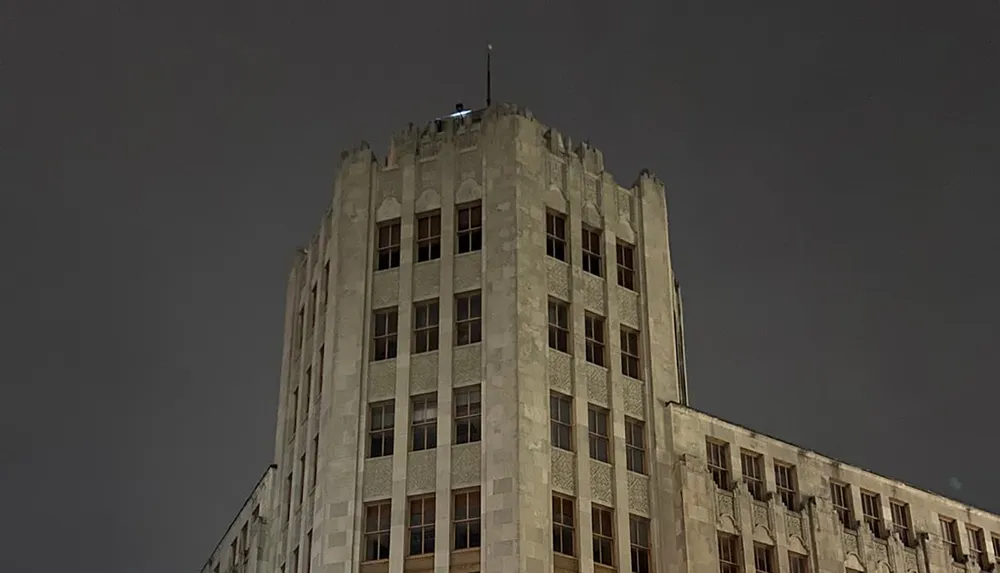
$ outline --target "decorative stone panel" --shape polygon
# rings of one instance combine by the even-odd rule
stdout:
[[[904,565],[905,573],[910,573],[918,570],[918,564],[916,550],[904,547],[903,552]]]
[[[379,203],[388,198],[392,198],[399,200],[401,196],[401,172],[398,168],[393,170],[385,171],[381,172],[378,178],[379,192]]]
[[[460,180],[464,180],[469,179],[481,184],[482,161],[480,153],[474,151],[462,153],[459,158],[459,176]]]
[[[873,541],[874,554],[876,562],[883,562],[888,563],[889,561],[887,542],[881,539],[874,538]]]
[[[564,164],[560,161],[550,154],[548,164],[548,183],[550,187],[563,188],[564,184]]]
[[[564,493],[572,495],[576,495],[576,462],[574,453],[556,448],[551,448],[551,467],[552,489]]]
[[[645,412],[644,408],[645,398],[645,385],[643,381],[623,376],[621,378],[621,384],[623,388],[623,396],[626,415],[642,420],[645,419]]]
[[[627,472],[627,484],[629,503],[629,512],[649,516],[650,501],[649,500],[649,479],[647,476],[633,472]]]
[[[603,316],[605,314],[605,286],[606,282],[604,278],[598,277],[589,273],[582,273],[583,283],[583,295],[585,308]]]
[[[368,399],[370,402],[391,399],[395,396],[396,378],[396,359],[389,359],[370,363],[368,369]]]
[[[452,378],[454,387],[479,383],[482,381],[482,371],[481,344],[472,344],[456,347],[453,349],[453,367]]]
[[[598,192],[597,179],[588,176],[584,178],[584,188],[583,197],[584,203],[591,204],[599,208],[601,204]]]
[[[413,296],[414,300],[418,301],[438,296],[440,288],[440,260],[434,260],[415,264],[413,268]]]
[[[481,287],[481,251],[475,251],[475,252],[457,255],[454,260],[454,292],[459,293]]]
[[[716,490],[717,513],[721,517],[723,516],[731,518],[735,523],[737,519],[735,499],[733,492],[717,489]]]
[[[438,386],[438,361],[439,353],[436,351],[416,354],[411,356],[410,369],[410,394],[418,394],[436,391]]]
[[[481,444],[477,442],[452,446],[451,457],[451,486],[455,488],[479,485],[481,481]]]
[[[552,388],[565,393],[572,393],[572,369],[571,365],[572,357],[569,355],[556,350],[548,349],[548,364],[547,371],[549,383]]]
[[[856,533],[847,531],[842,531],[842,536],[845,555],[852,552],[860,555],[858,537]]]
[[[613,490],[612,465],[595,460],[590,460],[591,495],[594,500],[609,507],[613,505]]]
[[[435,160],[431,161],[422,161],[419,163],[420,179],[420,190],[437,187],[440,181],[439,166],[439,162]],[[421,154],[422,158],[430,157],[427,155],[423,153],[431,153],[431,157],[434,153],[433,145],[429,143],[421,145]]]
[[[786,533],[789,537],[794,536],[800,536],[804,541],[808,539],[804,533],[804,521],[800,513],[785,510],[785,525]]]
[[[634,199],[632,195],[628,190],[620,189],[618,193],[618,215],[620,220],[631,222],[633,219],[633,205]]]
[[[569,283],[569,265],[552,257],[546,257],[547,287],[548,293],[558,298],[565,300],[570,300]]]
[[[412,495],[424,493],[429,493],[435,491],[436,477],[436,449],[431,449],[427,450],[410,452],[407,457],[407,469],[406,474],[407,486],[406,490],[408,495]]]
[[[375,309],[390,307],[398,304],[399,290],[399,275],[398,268],[375,272],[373,275],[372,282],[372,307]]]
[[[365,501],[387,498],[391,496],[392,484],[392,456],[386,456],[382,457],[367,459],[365,461],[363,481],[363,496]]]
[[[766,503],[752,499],[752,522],[754,526],[761,526],[771,530],[770,515]]]
[[[640,329],[638,307],[638,295],[637,293],[616,285],[619,319],[621,323],[638,330]]]
[[[584,363],[583,368],[587,383],[587,395],[588,401],[608,408],[611,402],[610,395],[610,386],[608,382],[608,374],[606,369],[590,363]]]

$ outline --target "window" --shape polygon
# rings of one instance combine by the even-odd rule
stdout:
[[[757,573],[774,573],[774,566],[773,551],[771,547],[754,543],[754,565]]]
[[[318,300],[318,284],[314,283],[311,289],[307,318],[310,329],[315,322],[315,318],[318,306],[317,304]]]
[[[840,522],[845,528],[853,529],[853,516],[850,507],[850,497],[849,486],[845,484],[831,480],[831,500]]]
[[[437,433],[437,404],[435,394],[412,397],[411,426],[411,451],[418,451],[435,448]]]
[[[454,493],[453,506],[453,517],[452,521],[454,534],[453,547],[457,550],[480,547],[481,543],[481,522],[480,489],[465,491]]]
[[[439,342],[439,304],[437,300],[416,303],[414,307],[414,353],[420,353],[438,350]]]
[[[365,561],[385,560],[389,558],[391,518],[391,502],[385,501],[367,505],[365,509],[365,525],[364,529],[365,555]]]
[[[565,353],[569,353],[569,325],[568,304],[558,300],[550,298],[548,302],[548,347]]]
[[[420,555],[434,552],[434,543],[435,501],[434,497],[423,497],[415,499],[411,499],[409,507],[409,555]]]
[[[479,386],[459,388],[455,391],[454,400],[455,414],[455,444],[461,444],[479,442],[481,438],[481,391]]]
[[[317,434],[312,441],[312,453],[311,476],[311,487],[315,488],[317,484],[318,470],[319,435]]]
[[[880,537],[881,531],[881,503],[880,496],[874,493],[862,490],[860,493],[863,519],[869,529],[875,537]]]
[[[991,538],[992,538],[993,552],[996,560],[1000,562],[1000,536],[992,535]]]
[[[391,359],[397,356],[398,312],[395,306],[394,308],[375,310],[373,320],[373,328],[372,361]]]
[[[742,554],[742,550],[739,539],[735,536],[723,533],[718,533],[718,549],[720,564],[720,573],[740,573],[741,569]]]
[[[650,558],[651,550],[649,521],[641,517],[630,515],[629,520],[630,549],[631,559],[631,573],[650,573],[651,569]]]
[[[909,547],[913,545],[913,541],[911,530],[911,524],[909,508],[907,504],[893,500],[890,500],[890,508],[894,531],[898,534],[901,541],[904,545]]]
[[[324,265],[323,276],[323,283],[324,287],[322,303],[325,305],[327,304],[329,299],[330,275],[330,262],[326,261]]]
[[[421,215],[417,217],[416,242],[416,261],[421,262],[439,259],[441,248],[441,221],[439,212],[435,212],[430,214]]]
[[[369,416],[369,443],[368,458],[391,456],[393,452],[394,406],[393,400],[370,405]]]
[[[546,251],[548,256],[564,262],[567,260],[566,253],[566,217],[558,213],[548,212],[546,216]]]
[[[322,345],[319,350],[319,357],[316,369],[318,374],[318,378],[314,395],[314,400],[318,402],[321,399],[324,378],[323,374],[325,361],[325,345]]]
[[[285,496],[286,516],[286,520],[290,520],[291,516],[293,488],[293,479],[291,471],[287,476],[285,482]],[[287,522],[285,525],[287,526]]]
[[[621,327],[621,360],[622,374],[631,378],[641,380],[642,378],[640,370],[639,333],[626,327]]]
[[[573,451],[571,426],[572,422],[572,400],[569,396],[553,393],[550,397],[551,443],[554,447],[565,450]]]
[[[461,254],[480,250],[482,238],[482,213],[481,204],[477,203],[461,206],[457,210],[457,253]]]
[[[590,457],[603,462],[610,463],[609,420],[609,411],[592,405],[588,409],[588,421]]]
[[[304,320],[305,312],[304,308],[300,308],[296,317],[293,328],[293,333],[294,341],[297,346],[297,350],[301,350],[303,344],[304,332]]]
[[[792,552],[788,552],[789,563],[790,569],[790,573],[809,573],[809,563],[808,556]]]
[[[714,482],[719,489],[730,490],[729,448],[728,444],[711,440],[707,440],[707,452],[708,468],[712,476]]]
[[[299,457],[298,464],[298,494],[297,505],[301,506],[304,498],[305,482],[306,454],[304,453]]]
[[[793,465],[775,461],[774,465],[776,488],[777,492],[782,503],[789,510],[794,511],[798,511],[797,496],[797,478],[795,468]]]
[[[988,564],[985,551],[985,536],[983,530],[975,527],[967,527],[969,542],[969,550],[971,559],[979,566],[981,570],[985,570]]]
[[[232,567],[236,567],[238,564],[238,539],[233,539],[230,549],[230,562]]]
[[[463,293],[456,296],[455,309],[456,347],[480,342],[482,338],[482,324],[481,295],[479,291]]]
[[[959,561],[961,554],[958,542],[958,533],[957,524],[953,519],[942,517],[940,519],[942,534],[942,539],[946,549],[954,561]]]
[[[301,402],[302,412],[301,420],[305,421],[309,413],[311,404],[312,386],[312,367],[308,366],[305,371],[304,378],[305,385],[304,387],[303,398]]]
[[[575,503],[572,499],[556,495],[552,500],[553,546],[554,552],[571,556],[575,555]]]
[[[614,544],[613,527],[614,519],[612,510],[595,505],[592,505],[592,512],[593,542],[593,557],[594,563],[604,565],[612,568],[614,564],[613,551]]]
[[[605,318],[588,313],[585,313],[585,329],[586,361],[601,366],[605,366]]]
[[[765,487],[763,478],[762,461],[761,455],[755,452],[747,451],[741,451],[741,464],[743,476],[749,490],[750,494],[755,500],[762,501],[764,500]]]
[[[298,573],[299,569],[299,562],[300,564],[299,558],[300,554],[299,551],[299,547],[295,547],[292,553],[292,560],[291,558],[292,565],[292,569],[293,573]]]
[[[646,474],[645,461],[645,446],[644,423],[638,420],[626,417],[625,419],[626,441],[626,460],[627,470],[642,474]]]
[[[289,440],[293,438],[298,425],[299,395],[299,389],[297,386],[293,391],[289,410],[291,413],[291,426]]]
[[[619,285],[629,290],[636,291],[635,278],[635,263],[634,248],[630,245],[619,242],[616,247],[617,281]]]
[[[313,533],[311,529],[306,536],[304,556],[305,562],[304,573],[311,573],[311,550]]]
[[[376,232],[377,236],[376,265],[376,270],[379,271],[399,267],[400,263],[400,242],[401,228],[399,220],[378,225]]]
[[[601,248],[602,239],[600,230],[587,228],[583,228],[582,232],[583,270],[599,277],[603,275],[601,268],[602,263]]]
[[[242,527],[240,531],[239,538],[240,548],[245,560],[248,554],[249,547],[248,542],[248,523],[245,522]]]

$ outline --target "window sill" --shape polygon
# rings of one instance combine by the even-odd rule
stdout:
[[[399,267],[400,266],[393,266],[395,267],[390,267],[382,269],[375,269],[372,274],[375,274],[384,273],[392,271],[398,271]]]
[[[648,478],[649,476],[650,475],[646,472],[641,472],[628,469],[627,470],[627,474],[632,474],[646,478]]]

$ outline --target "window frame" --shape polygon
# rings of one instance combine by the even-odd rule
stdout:
[[[647,475],[645,422],[631,417],[625,416],[626,470],[643,475]],[[638,444],[635,442],[638,436]],[[638,470],[636,465],[638,462]]]
[[[616,261],[617,283],[620,286],[632,292],[638,292],[636,281],[635,247],[620,240],[616,242]]]
[[[378,223],[375,230],[375,251],[374,272],[380,272],[400,267],[401,239],[401,219],[395,219]]]
[[[370,403],[368,407],[368,422],[366,459],[372,459],[382,457],[391,457],[394,452],[394,434],[395,408],[394,399]],[[379,415],[380,424],[376,428],[376,411]],[[375,448],[378,442],[379,447]]]
[[[568,218],[563,214],[549,209],[546,213],[546,255],[562,262],[568,262]]]
[[[743,449],[740,452],[740,456],[742,475],[752,498],[757,501],[765,501],[766,488],[764,478],[764,462],[763,455],[754,451]]]
[[[550,392],[550,439],[553,447],[567,451],[574,452],[573,433],[573,398],[568,395],[556,392]]]
[[[390,556],[390,538],[392,521],[391,512],[391,500],[380,500],[365,504],[365,514],[362,526],[363,534],[363,562],[371,562],[388,560]],[[370,529],[372,510],[375,510],[375,529]],[[376,542],[374,557],[370,549],[372,540]]]
[[[611,432],[611,414],[608,409],[592,404],[588,404],[588,436],[589,454],[591,459],[610,464],[612,463],[612,448],[610,440]]]
[[[439,350],[440,328],[440,302],[437,298],[415,302],[413,308],[413,354],[432,352]]]
[[[407,556],[434,555],[436,536],[435,530],[436,510],[436,501],[434,495],[410,496],[407,507],[407,532],[408,536],[407,549]],[[419,550],[414,551],[414,534],[419,535]],[[415,509],[419,509],[419,515],[415,514]],[[419,518],[419,523],[415,521]]]
[[[743,558],[743,552],[740,538],[738,536],[722,532],[717,532],[717,552],[719,561],[720,573],[741,573],[743,569],[742,556]]]
[[[576,502],[574,498],[553,493],[552,500],[553,553],[576,557]],[[568,553],[565,541],[568,534],[569,540]]]
[[[581,266],[585,272],[598,277],[603,277],[603,231],[596,228],[584,225],[581,231],[581,249],[582,257]]]
[[[900,540],[905,546],[910,547],[914,541],[912,534],[912,520],[910,514],[909,504],[895,499],[889,499],[893,531],[899,535]]]
[[[440,210],[434,210],[417,215],[415,223],[415,264],[441,259],[441,241],[442,235],[441,214]]]
[[[410,414],[409,441],[410,451],[412,452],[437,449],[438,423],[438,402],[436,392],[411,396]]]
[[[862,517],[866,525],[875,537],[880,538],[882,530],[882,517],[881,498],[880,494],[862,489],[858,492],[860,493]]]
[[[478,443],[482,438],[482,390],[480,385],[458,387],[453,390],[453,415],[455,427],[455,444]],[[466,434],[468,438],[463,440],[461,427],[466,424],[468,428]],[[461,400],[466,395],[469,403],[463,405]],[[460,410],[463,406],[468,409],[464,412]]]
[[[753,545],[753,554],[754,568],[757,573],[776,573],[775,568],[775,564],[774,547],[755,542]]]
[[[587,362],[605,368],[607,363],[606,356],[606,321],[604,317],[586,311],[584,315],[585,333],[585,358]]]
[[[478,200],[455,206],[455,227],[456,233],[455,252],[460,255],[482,250],[483,212],[481,201]],[[464,213],[468,218],[468,222],[463,224],[462,219]],[[478,214],[478,220],[474,220],[474,214]]]
[[[372,326],[370,360],[372,362],[395,359],[398,355],[398,339],[399,331],[398,324],[399,312],[396,306],[372,310]]]
[[[455,322],[455,347],[480,343],[482,339],[482,294],[480,290],[474,290],[455,294],[454,318]]]
[[[654,570],[652,566],[651,533],[650,520],[640,516],[629,514],[629,530],[630,564],[631,573],[650,573]]]
[[[459,490],[452,492],[452,528],[451,550],[457,551],[480,548],[482,541],[481,521],[482,513],[481,492],[479,488]],[[460,499],[464,499],[464,516],[459,515]],[[465,546],[459,546],[459,540],[463,533],[466,541]],[[460,534],[460,528],[465,530]],[[474,506],[471,500],[475,501]]]
[[[776,491],[783,505],[789,510],[794,511],[798,511],[798,498],[796,466],[779,460],[774,460],[775,483]]]
[[[569,303],[549,296],[547,306],[547,318],[548,348],[567,354],[571,354],[570,333],[570,314]]]
[[[593,503],[591,507],[592,519],[592,530],[593,560],[594,564],[614,568],[616,563],[615,524],[615,515],[613,509]]]
[[[845,529],[854,530],[854,514],[852,506],[851,487],[848,483],[830,480],[831,502],[840,522]]]
[[[636,380],[643,381],[641,346],[641,337],[639,331],[626,326],[622,325],[620,329],[620,338],[621,370],[623,375]]]
[[[717,488],[729,491],[732,487],[732,475],[730,455],[730,445],[722,441],[709,438],[710,439],[706,439],[707,467]]]

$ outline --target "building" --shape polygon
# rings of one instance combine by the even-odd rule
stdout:
[[[307,249],[300,252],[288,282],[272,512],[265,560],[275,573],[524,572],[684,571],[703,573],[967,573],[992,568],[1000,553],[1000,518],[724,422],[687,407],[681,296],[671,263],[666,198],[662,182],[645,170],[626,188],[604,170],[602,153],[585,143],[576,144],[515,106],[497,105],[457,113],[395,134],[383,161],[365,143],[343,154],[330,208]]]
[[[238,571],[245,573],[270,573],[272,569],[267,560],[267,554],[272,544],[269,543],[271,504],[274,497],[273,490],[274,476],[278,465],[270,465],[263,474],[207,561],[202,568],[201,573],[218,573]]]

